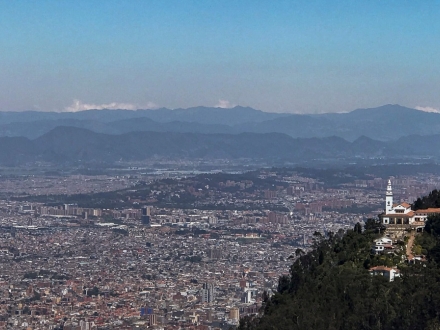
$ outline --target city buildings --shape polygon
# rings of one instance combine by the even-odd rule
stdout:
[[[237,325],[240,317],[257,314],[263,303],[263,296],[273,294],[277,289],[279,276],[287,274],[297,249],[306,251],[314,244],[315,232],[326,234],[352,228],[356,224],[381,213],[387,181],[380,178],[346,181],[336,186],[294,173],[287,174],[265,169],[255,174],[255,178],[229,175],[156,180],[144,190],[136,183],[143,178],[127,179],[126,190],[110,193],[107,200],[90,195],[86,198],[87,207],[73,200],[55,202],[45,195],[54,189],[47,180],[38,201],[21,197],[26,184],[15,180],[9,195],[19,197],[0,200],[0,291],[3,298],[0,302],[0,328],[65,329],[126,329],[154,327],[158,329],[228,329]],[[440,185],[438,176],[427,175],[393,178],[393,204],[416,199]],[[274,192],[269,200],[264,196],[268,185],[266,179]],[[94,182],[102,185],[104,190],[109,188],[107,178]],[[386,250],[388,241],[374,242]],[[52,184],[64,184],[58,176]],[[13,180],[0,177],[0,183]],[[54,192],[69,188],[56,187]],[[149,216],[149,225],[142,220]],[[193,204],[184,204],[183,199]]]

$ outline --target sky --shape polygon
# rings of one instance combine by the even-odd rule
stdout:
[[[429,111],[440,110],[440,1],[386,1],[280,0],[274,1],[218,0],[140,0],[48,1],[0,0],[0,111],[40,110],[45,111],[75,111],[93,108],[185,108],[202,105],[223,107],[248,106],[265,111],[301,113],[341,112],[390,104],[397,104]]]

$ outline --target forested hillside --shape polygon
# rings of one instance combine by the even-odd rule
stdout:
[[[435,189],[427,196],[421,197],[423,198],[418,198],[414,203],[412,208],[415,210],[421,209],[432,208],[440,208],[440,192],[436,189]]]
[[[439,242],[440,232],[440,215],[429,219],[426,227],[427,232],[419,236],[418,241],[428,252],[428,262],[413,264],[400,263],[399,267],[402,275],[393,282],[388,282],[383,276],[371,276],[368,271],[371,266],[392,263],[400,260],[390,260],[390,257],[370,255],[370,247],[373,239],[378,236],[376,228],[379,224],[371,219],[367,223],[364,231],[358,223],[353,229],[343,233],[331,234],[327,237],[315,236],[315,248],[306,255],[299,250],[295,252],[297,257],[290,270],[290,275],[280,278],[277,293],[270,298],[266,298],[260,316],[252,318],[243,318],[238,329],[299,329],[427,329],[440,329],[440,246]]]

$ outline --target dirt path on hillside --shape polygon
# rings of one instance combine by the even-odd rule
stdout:
[[[407,258],[408,260],[412,260],[414,257],[412,250],[414,242],[415,235],[412,231],[408,240],[406,252]]]

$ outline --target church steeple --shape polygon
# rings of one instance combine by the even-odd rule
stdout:
[[[393,206],[393,194],[392,189],[391,180],[388,180],[388,183],[386,193],[386,200],[385,213],[387,213],[392,210]]]

